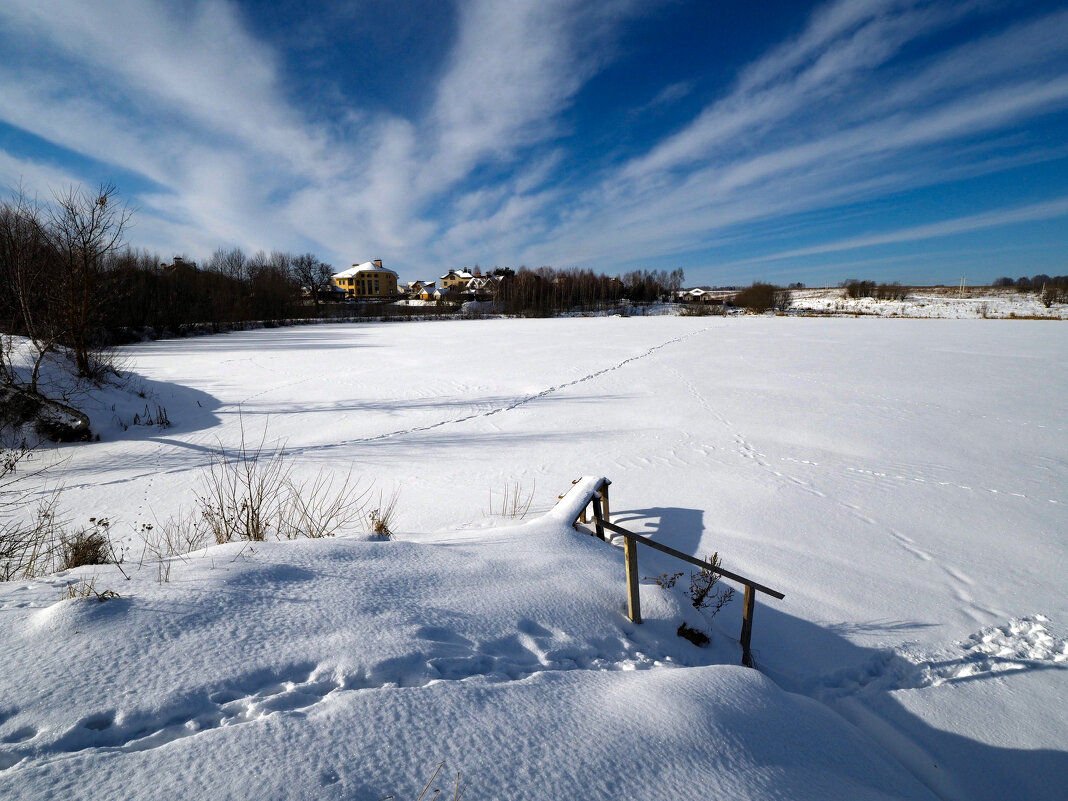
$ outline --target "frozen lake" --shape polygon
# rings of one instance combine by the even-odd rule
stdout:
[[[530,517],[546,511],[581,474],[611,478],[613,520],[700,557],[718,551],[725,565],[786,593],[785,601],[758,602],[754,642],[760,669],[783,689],[818,698],[858,725],[944,798],[993,798],[1028,785],[1036,795],[1063,785],[1068,724],[1065,713],[1068,544],[1068,327],[1051,322],[948,320],[657,317],[332,325],[256,331],[128,347],[122,354],[145,398],[109,394],[89,410],[103,442],[65,448],[63,504],[75,519],[106,516],[115,535],[132,538],[135,528],[189,506],[214,449],[246,439],[283,443],[300,475],[349,470],[386,494],[399,492],[397,528],[403,540],[430,543],[503,524],[490,510],[514,487],[533,494]],[[129,425],[139,406],[166,407],[170,428]],[[642,555],[644,575],[675,569],[669,561]]]

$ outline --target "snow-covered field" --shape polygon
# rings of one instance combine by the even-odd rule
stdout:
[[[50,478],[65,485],[62,503],[77,523],[104,516],[127,547],[128,582],[115,567],[86,567],[34,581],[0,583],[0,798],[144,798],[149,797],[415,799],[440,761],[442,798],[451,798],[456,771],[470,784],[463,798],[1062,799],[1068,786],[1068,602],[1064,591],[1068,549],[1068,327],[1033,321],[633,317],[342,325],[266,330],[134,346],[125,352],[134,392],[100,393],[87,407],[102,442],[64,447]],[[299,476],[353,471],[378,493],[399,493],[396,540],[375,542],[359,531],[342,538],[213,546],[171,561],[169,580],[143,555],[136,530],[190,508],[213,451],[238,443],[242,426],[248,438],[283,443]],[[757,596],[753,642],[759,671],[739,667],[740,599],[707,623],[680,592],[642,584],[643,625],[626,620],[622,551],[573,531],[548,511],[580,475],[611,478],[613,521],[691,554],[720,553],[724,566],[786,593],[783,602]],[[525,522],[490,513],[516,487],[535,496]],[[68,583],[92,578],[118,600],[59,600]],[[645,577],[683,569],[668,557],[642,550],[640,572]],[[714,635],[704,650],[674,636],[683,619]],[[131,424],[152,415],[165,406],[170,428]]]
[[[997,319],[1032,318],[1058,320],[1068,319],[1068,303],[1053,303],[1047,308],[1037,293],[1018,291],[1014,289],[982,287],[971,289],[922,287],[909,289],[904,299],[878,300],[870,297],[848,298],[842,288],[818,288],[793,291],[793,307],[794,312],[840,315],[864,315],[894,317],[953,319]]]

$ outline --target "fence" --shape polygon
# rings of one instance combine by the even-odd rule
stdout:
[[[748,578],[627,530],[610,522],[609,489],[611,481],[604,477],[584,477],[574,481],[571,489],[561,497],[551,514],[573,525],[588,522],[587,510],[592,506],[594,533],[599,539],[606,541],[606,531],[622,536],[624,540],[624,555],[626,570],[628,618],[636,623],[641,623],[638,563],[638,545],[648,547],[713,572],[721,577],[744,585],[743,621],[739,640],[742,647],[742,665],[754,667],[751,646],[756,593],[761,592],[780,600],[784,598],[784,594]]]

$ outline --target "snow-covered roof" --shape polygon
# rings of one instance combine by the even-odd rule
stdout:
[[[399,275],[394,271],[377,265],[370,261],[359,264],[355,264],[348,269],[334,274],[332,278],[350,278],[361,272],[374,272],[389,273],[395,276]]]
[[[470,279],[474,277],[471,273],[461,270],[451,270],[445,275],[439,277],[443,280],[449,278],[450,275],[454,276],[458,278],[466,279]]]

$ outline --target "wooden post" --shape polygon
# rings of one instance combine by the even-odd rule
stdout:
[[[624,550],[626,569],[628,617],[634,623],[642,623],[639,591],[637,553],[638,543],[628,537],[624,537]]]
[[[745,584],[743,621],[740,639],[743,651],[742,658],[742,664],[747,667],[755,667],[751,651],[751,643],[753,616],[755,604],[755,591],[751,585]]]
[[[603,524],[602,502],[600,497],[594,496],[593,500],[595,528],[597,537],[603,541],[606,540]]]
[[[603,518],[606,521],[611,522],[610,517],[609,492],[609,482],[606,480],[602,485],[601,489]]]

